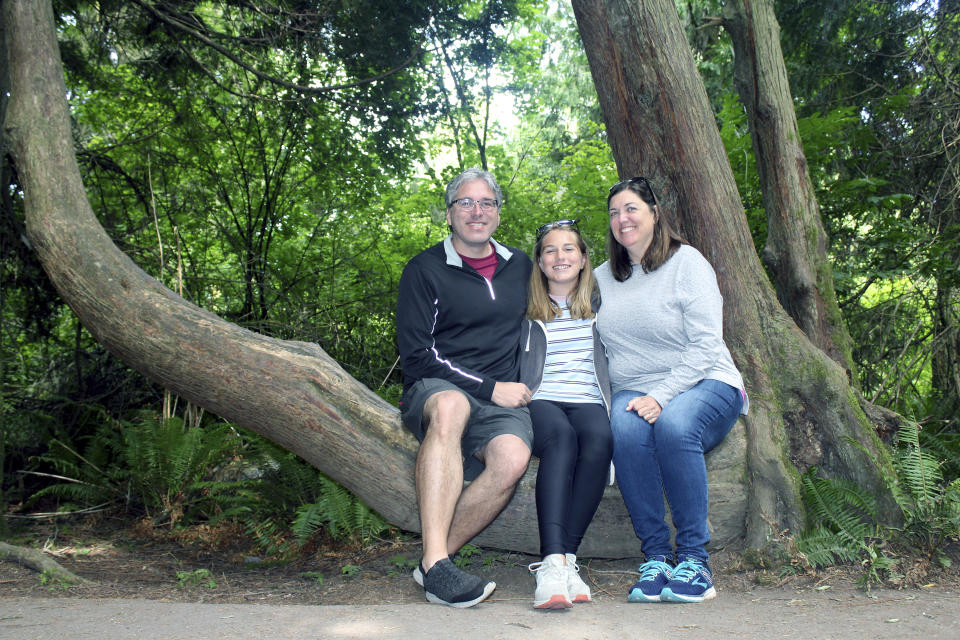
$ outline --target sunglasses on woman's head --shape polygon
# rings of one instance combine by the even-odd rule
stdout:
[[[576,219],[565,219],[544,224],[537,228],[536,235],[538,241],[548,232],[557,228],[569,228],[579,234],[579,230],[577,226],[578,220]]]
[[[610,187],[609,194],[611,195],[620,187],[626,185],[626,186],[637,185],[645,185],[649,191],[654,202],[655,207],[658,203],[658,200],[651,184],[648,179],[642,176],[636,176],[618,182]]]

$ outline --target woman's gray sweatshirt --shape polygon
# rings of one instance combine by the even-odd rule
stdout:
[[[596,325],[606,350],[613,393],[631,389],[650,395],[664,408],[676,395],[691,388],[703,379],[716,379],[743,391],[744,383],[722,338],[722,299],[712,267],[699,251],[688,245],[684,245],[656,271],[647,273],[638,265],[634,266],[632,276],[622,283],[615,280],[606,261],[594,270],[603,303],[598,313]],[[742,412],[747,414],[748,404],[745,394]]]

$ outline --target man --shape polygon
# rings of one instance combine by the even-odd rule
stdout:
[[[449,558],[488,525],[506,505],[529,462],[533,430],[527,408],[531,395],[528,386],[517,381],[519,336],[526,307],[526,288],[532,264],[522,251],[499,244],[491,238],[499,225],[502,192],[491,173],[471,168],[453,179],[446,189],[446,219],[451,232],[445,240],[413,257],[405,268],[398,288],[397,331],[405,388],[401,403],[403,424],[421,441],[416,467],[416,483],[423,542],[423,560],[413,574],[429,601],[456,607],[471,607],[489,596],[496,584],[462,571]],[[464,489],[464,477],[473,481]]]

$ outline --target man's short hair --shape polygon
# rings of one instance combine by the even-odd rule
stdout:
[[[478,180],[483,180],[493,192],[498,203],[498,209],[503,207],[503,194],[501,189],[492,173],[478,168],[471,168],[464,171],[453,179],[447,186],[445,196],[445,204],[448,209],[453,205],[453,202],[460,188],[466,183]]]

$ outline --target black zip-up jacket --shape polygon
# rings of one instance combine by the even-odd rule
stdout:
[[[448,380],[478,399],[490,400],[496,382],[514,382],[518,380],[520,334],[526,308],[526,291],[532,264],[525,252],[492,241],[498,257],[498,263],[492,280],[488,281],[459,257],[449,236],[444,241],[425,250],[410,260],[404,269],[399,286],[396,317],[398,341],[405,390],[420,378],[439,378]]]

